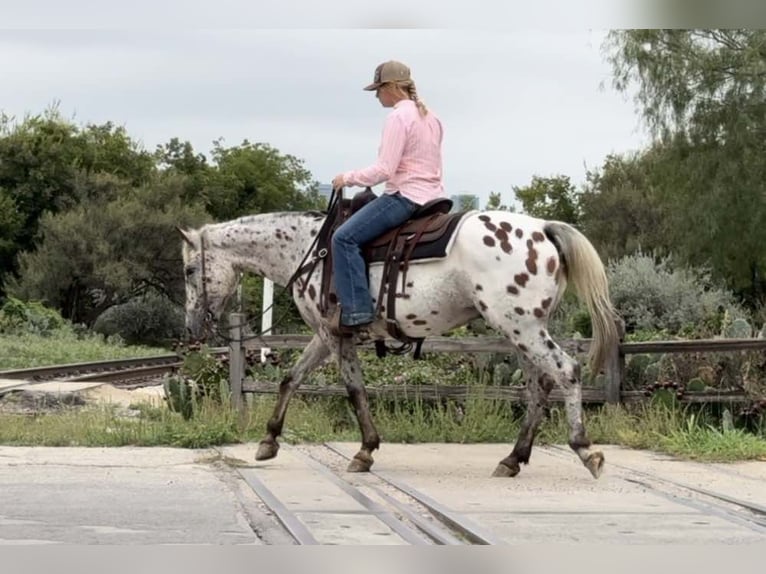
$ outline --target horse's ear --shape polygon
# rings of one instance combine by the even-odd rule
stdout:
[[[188,234],[185,230],[178,226],[175,226],[176,230],[180,233],[185,242],[187,242],[191,247],[195,247],[194,243]]]

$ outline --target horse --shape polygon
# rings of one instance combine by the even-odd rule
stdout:
[[[529,464],[535,434],[543,416],[549,392],[555,387],[562,390],[568,424],[568,444],[596,480],[601,475],[605,460],[602,451],[592,449],[582,418],[580,365],[549,336],[547,323],[570,283],[590,313],[593,330],[588,359],[591,374],[599,373],[619,338],[616,313],[611,304],[604,265],[592,243],[575,227],[561,221],[545,220],[512,211],[466,211],[452,237],[451,247],[444,257],[410,262],[407,274],[407,295],[396,299],[396,319],[403,334],[414,339],[443,334],[478,317],[506,337],[519,357],[527,390],[526,414],[511,454],[499,461],[491,476],[512,477],[520,473],[520,464]],[[180,229],[186,289],[185,318],[188,335],[199,340],[219,318],[237,286],[239,273],[245,271],[270,279],[277,285],[290,286],[299,314],[315,334],[279,386],[278,399],[255,457],[258,462],[276,457],[290,398],[308,374],[332,356],[336,359],[361,432],[361,446],[347,467],[348,472],[369,472],[374,462],[372,452],[380,448],[380,438],[372,417],[356,347],[359,339],[344,339],[331,334],[329,316],[319,303],[323,264],[312,249],[328,214],[320,211],[288,211],[253,215],[191,229]],[[381,298],[381,264],[367,266],[373,302]],[[371,337],[381,340],[386,336],[385,319],[380,319],[373,324]],[[301,274],[300,266],[313,252],[317,272]]]

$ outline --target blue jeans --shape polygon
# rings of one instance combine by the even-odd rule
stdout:
[[[337,294],[342,311],[341,323],[350,326],[368,323],[374,320],[374,308],[369,288],[365,265],[361,250],[362,246],[393,228],[407,221],[420,206],[397,192],[393,194],[383,193],[354,214],[335,231],[332,238],[333,262]]]

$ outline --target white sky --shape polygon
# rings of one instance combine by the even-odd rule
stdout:
[[[446,192],[479,194],[483,205],[490,191],[501,192],[504,203],[512,202],[512,186],[528,185],[533,175],[568,175],[576,183],[583,183],[586,169],[601,167],[607,154],[639,150],[648,140],[632,101],[611,87],[611,70],[600,48],[605,32],[558,25],[535,30],[355,29],[252,29],[202,30],[136,29],[119,31],[49,29],[0,31],[0,111],[18,118],[39,113],[56,102],[63,115],[79,123],[113,121],[150,150],[174,137],[191,141],[197,151],[207,154],[214,139],[223,138],[227,147],[243,141],[264,142],[301,159],[319,182],[328,183],[337,172],[368,166],[375,158],[385,113],[372,94],[360,89],[370,81],[376,64],[396,58],[410,65],[422,99],[440,116],[445,127],[444,159]]]

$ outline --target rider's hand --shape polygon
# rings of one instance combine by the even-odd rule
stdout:
[[[337,190],[342,188],[345,184],[343,174],[338,174],[333,178],[332,183],[333,189]]]

